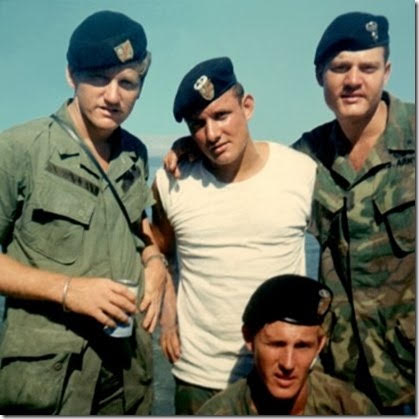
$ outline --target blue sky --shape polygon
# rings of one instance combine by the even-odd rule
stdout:
[[[175,122],[172,112],[173,99],[180,80],[191,67],[204,59],[227,55],[233,60],[237,77],[255,98],[256,108],[251,124],[252,137],[256,139],[267,139],[289,144],[303,132],[331,119],[332,115],[324,103],[321,89],[315,82],[313,60],[315,48],[326,26],[339,14],[350,11],[364,11],[387,16],[390,24],[392,75],[387,89],[405,101],[415,101],[415,2],[411,0],[169,0],[0,0],[0,47],[1,61],[0,130],[54,112],[72,92],[65,82],[66,52],[70,35],[76,26],[91,13],[105,9],[123,12],[142,23],[147,34],[153,61],[142,95],[125,127],[144,140],[151,155],[160,155],[174,139],[187,133],[186,126]]]

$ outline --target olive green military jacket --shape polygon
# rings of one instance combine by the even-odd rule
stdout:
[[[378,411],[370,400],[363,394],[347,383],[327,375],[317,370],[313,370],[308,377],[309,391],[308,399],[304,411],[304,415],[310,416],[317,415],[377,415]],[[197,415],[218,415],[222,416],[239,415],[259,415],[253,406],[251,392],[247,379],[243,378],[231,385],[225,390],[219,393],[204,404],[197,413]],[[269,412],[269,414],[279,415],[283,415],[283,412]]]
[[[140,299],[144,290],[143,271],[140,252],[144,245],[136,235],[134,246],[133,236],[112,193],[95,166],[74,140],[53,119],[46,117],[10,129],[0,134],[0,244],[9,256],[29,266],[75,276],[140,279]],[[3,325],[0,346],[0,411],[19,413],[53,413],[86,415],[90,414],[91,400],[102,362],[121,367],[124,372],[124,389],[127,409],[133,408],[148,394],[151,381],[151,337],[142,328],[138,316],[136,332],[131,339],[116,339],[105,336],[102,326],[93,319],[72,313],[64,312],[58,304],[6,298],[6,317]],[[107,174],[115,186],[126,208],[133,226],[138,226],[144,209],[153,202],[151,193],[145,182],[148,174],[146,149],[142,142],[122,129],[118,129],[115,134],[113,152]],[[56,114],[72,126],[65,103]],[[149,406],[138,413],[148,413]]]
[[[334,295],[333,307],[334,325],[331,338],[322,358],[326,372],[353,382],[378,405],[393,406],[414,401],[415,387],[415,145],[415,109],[413,104],[406,104],[384,92],[383,97],[389,108],[387,127],[360,170],[355,172],[348,160],[348,144],[336,120],[304,134],[293,146],[316,160],[319,165],[313,201],[311,231],[319,239],[321,256],[319,278],[332,288]],[[363,355],[373,380],[368,382],[368,368],[361,368]]]

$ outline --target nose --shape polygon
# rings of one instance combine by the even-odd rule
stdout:
[[[358,86],[361,82],[361,76],[359,71],[356,67],[352,67],[346,74],[345,80],[345,84],[348,86]]]
[[[217,123],[214,121],[208,120],[206,126],[206,138],[208,142],[213,143],[214,143],[219,139],[220,135],[220,131]]]
[[[119,102],[119,88],[118,84],[116,80],[111,80],[105,87],[104,98],[106,102],[114,104]]]
[[[294,368],[294,352],[292,348],[283,348],[283,350],[279,360],[279,366],[282,371],[290,373]]]

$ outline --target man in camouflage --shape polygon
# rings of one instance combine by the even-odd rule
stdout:
[[[326,102],[336,116],[335,120],[304,134],[293,146],[314,158],[319,165],[314,197],[311,230],[321,243],[320,281],[327,284],[334,292],[333,316],[334,328],[330,341],[322,355],[322,362],[326,372],[352,382],[372,399],[381,412],[389,414],[414,413],[415,381],[415,109],[413,104],[405,104],[382,89],[390,76],[388,23],[385,17],[355,12],[339,16],[327,28],[320,41],[315,55],[316,77],[323,89]]]
[[[309,278],[296,275],[281,275],[268,280],[258,287],[251,297],[244,311],[242,332],[248,349],[253,353],[254,368],[247,378],[243,378],[231,385],[204,404],[197,413],[201,415],[306,415],[371,415],[379,414],[373,403],[351,385],[328,375],[312,367],[326,340],[322,324],[331,304],[332,294],[329,288]]]

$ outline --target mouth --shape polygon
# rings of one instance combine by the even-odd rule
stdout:
[[[352,103],[356,103],[363,99],[364,97],[364,95],[363,94],[355,93],[344,93],[340,96],[343,101],[343,102],[351,104]]]
[[[100,108],[99,106],[100,111],[106,116],[114,117],[119,115],[120,113],[120,109],[111,107],[101,106]]]
[[[275,381],[279,384],[279,386],[283,388],[287,388],[291,387],[294,383],[295,381],[295,377],[293,376],[286,376],[275,374],[274,377]]]
[[[223,153],[226,149],[228,145],[227,141],[222,143],[218,143],[210,147],[209,150],[211,153],[217,156]]]

